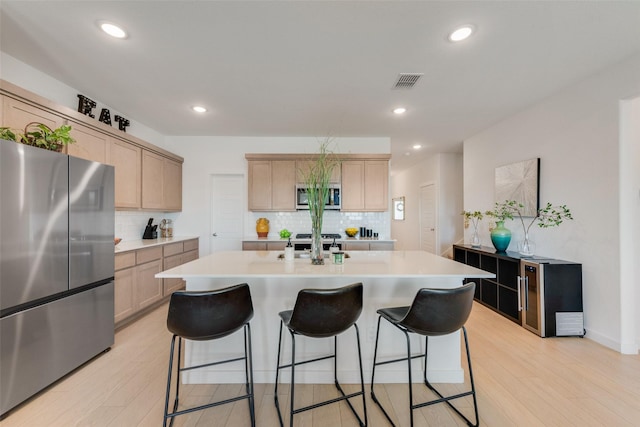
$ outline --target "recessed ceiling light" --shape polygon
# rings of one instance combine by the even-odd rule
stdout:
[[[453,31],[448,37],[449,41],[453,42],[457,42],[462,41],[468,38],[474,31],[474,27],[471,25],[466,25],[458,28]]]
[[[417,150],[423,147],[422,146],[421,144],[415,144],[411,147],[416,150]]]
[[[127,37],[126,31],[120,27],[112,23],[103,21],[99,23],[100,28],[107,34],[115,38],[123,39]]]
[[[399,108],[395,108],[393,111],[394,114],[402,114],[406,112],[406,108],[400,107]]]
[[[205,107],[199,106],[194,106],[192,107],[193,111],[194,111],[198,113],[203,113],[207,112],[207,109]]]

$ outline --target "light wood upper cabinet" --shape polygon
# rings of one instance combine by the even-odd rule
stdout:
[[[112,165],[115,169],[115,209],[180,211],[182,207],[182,158],[168,151],[119,130],[67,107],[55,103],[6,81],[0,79],[0,126],[9,127],[20,133],[24,132],[25,125],[32,122],[41,123],[53,129],[68,123],[72,128],[71,133],[76,142],[65,147],[64,151],[69,155]]]
[[[360,160],[353,160],[351,161],[344,161],[341,166],[342,170],[341,197],[341,211],[362,211],[364,208],[364,161]]]
[[[182,164],[147,150],[142,150],[142,209],[149,209],[169,211],[180,211],[182,207]]]
[[[161,156],[143,149],[142,156],[142,209],[162,209],[164,206],[164,174],[163,172],[164,158]]]
[[[365,205],[364,207],[366,211],[387,211],[389,206],[388,195],[389,172],[388,167],[388,161],[370,160],[365,161],[364,176],[364,195]]]
[[[299,184],[305,184],[305,177],[310,166],[313,162],[313,160],[296,160],[296,182]],[[332,170],[332,174],[330,178],[330,183],[335,184],[340,184],[341,180],[341,167],[338,163],[335,168]]]
[[[244,156],[248,163],[248,181],[249,211],[295,211],[295,184],[304,184],[304,172],[314,160],[314,155],[304,154],[280,154],[248,153]],[[388,192],[390,154],[337,154],[340,164],[332,171],[331,184],[341,184],[341,211],[350,212],[376,212],[387,211],[389,207]],[[294,170],[293,183],[291,179],[291,165],[292,161]]]
[[[272,184],[271,209],[279,211],[295,210],[295,186],[296,182],[295,161],[289,160],[271,161]]]
[[[7,96],[2,96],[2,108],[3,112],[0,126],[5,127],[9,127],[22,133],[26,125],[32,122],[37,122],[47,125],[49,128],[54,129],[64,124],[63,118],[43,109],[41,109],[26,103]]]
[[[388,160],[349,160],[342,163],[342,200],[341,211],[388,211]]]
[[[249,210],[254,211],[295,211],[295,191],[296,177],[295,160],[250,160],[248,163],[248,180]]]
[[[77,142],[66,146],[66,151],[68,155],[106,164],[108,164],[110,159],[111,137],[104,133],[98,132],[81,124],[73,122],[68,122],[72,127],[70,134]]]
[[[115,167],[115,207],[118,209],[137,209],[141,207],[141,159],[142,151],[139,147],[117,139],[112,139],[111,143],[110,156],[108,163]]]
[[[248,161],[248,207],[250,211],[271,210],[271,193],[272,189],[271,174],[271,161],[257,161]]]
[[[168,211],[182,211],[182,163],[166,158],[164,158],[163,171],[164,209]]]

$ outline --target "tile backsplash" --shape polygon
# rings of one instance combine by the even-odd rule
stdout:
[[[388,212],[343,212],[326,210],[324,213],[323,226],[322,231],[325,233],[339,233],[344,236],[344,230],[349,227],[364,227],[369,228],[378,233],[380,239],[390,238],[390,221]],[[311,221],[309,211],[297,211],[295,212],[250,212],[248,222],[247,229],[245,233],[247,237],[256,236],[255,227],[257,219],[263,217],[269,219],[270,223],[270,228],[269,237],[277,237],[280,230],[285,228],[293,233],[311,233]]]
[[[380,239],[390,239],[390,221],[388,212],[351,212],[325,211],[323,223],[323,233],[338,233],[344,236],[344,230],[349,227],[367,227],[378,233]],[[277,237],[280,230],[285,228],[294,233],[311,233],[311,223],[309,211],[298,211],[294,212],[248,212],[246,218],[245,237],[256,237],[255,225],[258,218],[264,217],[270,220],[270,230],[269,237]],[[161,219],[172,219],[175,225],[180,213],[127,211],[115,211],[115,236],[127,241],[140,240],[150,217],[154,219],[153,224],[160,224]]]
[[[123,239],[123,241],[129,241],[142,239],[143,233],[148,222],[149,218],[154,218],[153,225],[159,225],[162,219],[171,219],[175,222],[180,213],[150,212],[128,211],[115,211],[115,236]],[[158,233],[160,236],[160,231],[158,228]]]

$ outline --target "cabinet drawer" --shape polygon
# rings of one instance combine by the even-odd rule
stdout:
[[[285,242],[268,242],[266,248],[270,251],[284,251],[285,248],[287,243]]]
[[[133,251],[124,253],[116,254],[114,259],[115,267],[115,271],[120,270],[125,268],[134,266],[136,263],[136,253]]]
[[[136,263],[141,264],[162,258],[162,246],[158,246],[150,248],[138,250],[136,252]]]
[[[267,243],[265,242],[243,242],[242,245],[242,250],[247,251],[263,250],[267,250]]]
[[[394,249],[394,243],[390,242],[371,242],[369,246],[370,246],[370,250],[375,251],[393,251]]]
[[[186,263],[195,260],[199,258],[199,254],[198,250],[192,250],[194,251],[185,252],[182,257],[183,259],[183,263]]]
[[[198,239],[191,239],[193,240],[188,240],[184,242],[184,252],[189,252],[187,251],[195,250],[199,248],[199,243]]]
[[[184,250],[183,242],[176,242],[178,243],[173,243],[164,245],[164,255],[165,257],[175,255],[183,252]]]

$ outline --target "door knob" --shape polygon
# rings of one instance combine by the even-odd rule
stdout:
[[[215,231],[212,235],[213,237],[217,237],[217,233]]]

